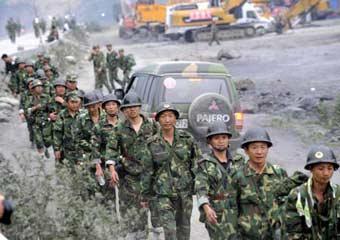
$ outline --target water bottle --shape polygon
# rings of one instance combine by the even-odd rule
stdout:
[[[104,186],[105,185],[105,181],[104,176],[97,176],[97,180],[100,186]]]

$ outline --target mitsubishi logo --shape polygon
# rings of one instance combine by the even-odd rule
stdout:
[[[209,107],[209,110],[214,110],[218,111],[219,109],[219,108],[215,100],[214,99]]]

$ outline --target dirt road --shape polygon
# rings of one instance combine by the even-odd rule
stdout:
[[[134,54],[138,67],[157,61],[165,61],[177,59],[184,60],[218,61],[216,57],[219,49],[231,50],[239,54],[240,58],[221,62],[229,69],[235,80],[248,78],[255,82],[256,86],[255,95],[262,92],[281,91],[290,92],[294,97],[293,102],[295,98],[316,95],[335,97],[340,89],[340,20],[335,20],[314,23],[311,27],[293,30],[282,35],[270,34],[257,38],[223,42],[221,46],[208,47],[207,42],[190,44],[181,41],[175,42],[134,43],[121,41],[113,31],[91,35],[92,44],[100,44],[104,47],[107,42],[113,43],[115,49],[124,48],[126,52]],[[271,149],[270,156],[272,162],[279,164],[285,168],[291,173],[296,170],[302,170],[309,144],[318,142],[314,139],[301,139],[300,131],[305,132],[311,131],[303,124],[299,125],[293,129],[283,122],[280,126],[273,124],[273,117],[277,113],[265,113],[257,112],[245,116],[245,129],[256,125],[265,126],[269,131],[275,146]],[[10,156],[14,153],[25,154],[32,151],[29,147],[25,125],[19,121],[14,112],[11,123],[0,123],[0,147],[5,156]],[[79,83],[81,88],[85,90],[91,90],[94,84],[93,69],[91,63],[87,61],[81,61]],[[192,239],[208,239],[204,226],[198,222],[198,214],[196,206],[192,218]],[[337,171],[334,177],[335,182],[340,184],[340,177]],[[340,157],[340,147],[335,147],[336,154]]]

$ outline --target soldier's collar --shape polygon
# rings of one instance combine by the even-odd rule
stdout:
[[[274,171],[271,165],[267,162],[265,163],[267,164],[265,164],[263,169],[261,175],[266,174],[270,175],[274,174]],[[247,162],[246,167],[247,165],[246,169],[246,173],[245,175],[247,176],[256,175],[256,171],[252,168],[250,167],[249,162],[248,160],[248,164]]]

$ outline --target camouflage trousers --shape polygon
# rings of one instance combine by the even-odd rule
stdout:
[[[117,81],[118,75],[117,76],[118,72],[118,69],[116,68],[108,68],[109,83],[110,83],[112,91],[113,90],[115,90],[115,82],[116,82],[120,83]]]
[[[34,143],[35,139],[34,141],[33,126],[33,119],[30,118],[26,116],[25,115],[26,119],[27,127],[29,134],[29,139],[31,143]]]
[[[148,209],[140,207],[140,198],[138,194],[130,192],[127,188],[122,185],[119,190],[120,214],[121,212],[122,220],[123,232],[127,234],[128,233],[132,233],[140,231],[146,231],[147,225],[147,215]]]
[[[39,149],[41,149],[45,147],[47,148],[51,146],[52,142],[52,125],[48,122],[36,122],[32,125],[33,133],[33,138],[35,141],[36,147]]]
[[[123,73],[123,80],[121,84],[122,85],[122,89],[126,89],[124,88],[129,84],[130,80],[129,75],[130,77],[131,70],[124,70]]]
[[[213,240],[222,240],[229,239],[229,238],[232,234],[236,234],[236,232],[232,225],[229,223],[227,223],[227,216],[226,211],[222,211],[218,212],[216,210],[217,218],[217,224],[211,224],[207,221],[205,222],[205,226],[209,234],[210,239]]]
[[[209,46],[211,46],[213,42],[215,42],[219,45],[220,45],[219,36],[218,38],[218,33],[212,33],[212,36],[209,42]]]
[[[190,222],[193,204],[192,195],[180,195],[177,197],[172,198],[168,197],[158,197],[158,206],[160,217],[161,223],[164,230],[165,240],[190,240]]]
[[[96,73],[95,76],[95,89],[102,89],[104,85],[105,86],[110,94],[112,92],[112,90],[109,84],[107,78],[106,73],[107,72],[103,71],[99,73]]]

